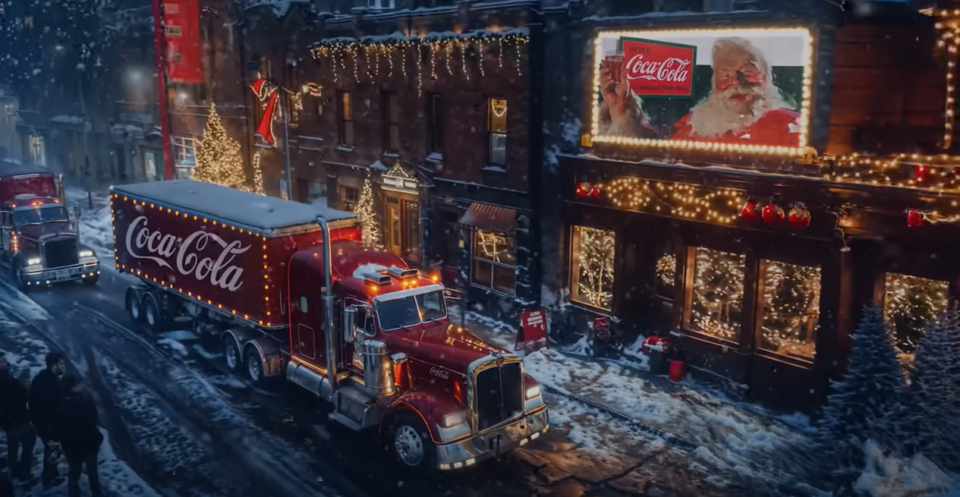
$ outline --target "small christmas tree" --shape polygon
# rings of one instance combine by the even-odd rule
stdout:
[[[956,470],[960,465],[960,434],[957,430],[957,413],[960,406],[960,312],[950,309],[944,313],[940,319],[927,325],[920,340],[911,374],[911,382],[906,392],[904,406],[900,418],[903,443],[909,453],[922,453],[928,458],[948,468]]]
[[[254,185],[252,190],[253,192],[261,195],[265,195],[261,165],[261,154],[259,150],[255,152],[253,159],[253,175]]]
[[[894,444],[895,428],[892,419],[898,404],[897,400],[903,386],[903,377],[891,337],[886,329],[881,310],[874,305],[864,309],[862,318],[853,337],[854,345],[848,361],[847,370],[843,379],[832,383],[831,393],[819,424],[819,438],[825,453],[834,457],[825,461],[838,477],[850,476],[847,471],[855,473],[863,461],[862,444],[871,439],[888,448]]]
[[[374,204],[374,200],[370,178],[366,177],[363,188],[355,210],[355,213],[361,224],[362,230],[362,241],[364,246],[368,248],[381,249],[380,237]]]
[[[208,182],[245,191],[252,191],[248,184],[243,164],[240,144],[235,140],[229,137],[218,115],[215,105],[211,103],[207,124],[203,136],[197,145],[196,166],[192,177],[198,181]]]

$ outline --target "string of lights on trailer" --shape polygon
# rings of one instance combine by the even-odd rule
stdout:
[[[205,299],[200,295],[176,286],[171,283],[150,275],[145,271],[130,267],[120,263],[118,250],[115,217],[115,204],[119,202],[129,202],[139,208],[150,209],[173,216],[188,219],[192,217],[194,221],[201,222],[216,227],[228,228],[242,235],[249,235],[262,244],[263,258],[262,273],[266,290],[269,290],[270,281],[269,274],[270,269],[267,252],[267,238],[251,227],[229,223],[202,213],[197,213],[180,208],[169,207],[157,202],[150,202],[114,193],[111,196],[111,219],[114,231],[113,236],[116,269],[120,271],[125,271],[156,283],[171,291],[176,292],[186,299],[202,306],[246,321],[267,328],[282,328],[283,323],[275,323],[268,320],[256,320],[236,309],[225,308],[221,303],[214,302],[210,299]],[[270,299],[269,295],[265,295],[264,299],[267,304]],[[271,317],[271,312],[266,310],[266,317]]]

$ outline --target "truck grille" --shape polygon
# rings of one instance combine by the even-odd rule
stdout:
[[[477,375],[476,388],[476,404],[478,425],[477,429],[482,431],[500,424],[521,414],[523,406],[523,378],[521,362],[511,362],[498,367],[483,370]]]
[[[70,237],[65,238],[57,238],[46,241],[43,245],[43,249],[45,261],[45,267],[52,268],[75,265],[79,263],[78,250],[78,246],[76,238]]]

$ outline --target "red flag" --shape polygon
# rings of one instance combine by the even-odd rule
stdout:
[[[164,33],[166,42],[168,75],[171,82],[191,84],[203,84],[203,65],[199,24],[199,11],[198,0],[163,0],[164,20]]]

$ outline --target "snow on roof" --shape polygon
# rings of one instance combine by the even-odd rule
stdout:
[[[315,223],[318,217],[333,221],[352,218],[354,214],[321,206],[305,204],[233,189],[210,183],[186,180],[139,183],[112,187],[115,192],[166,205],[179,207],[188,211],[195,211],[208,214],[213,217],[261,230],[270,230]]]
[[[367,275],[373,275],[378,274],[382,271],[389,269],[384,266],[377,264],[369,263],[371,264],[364,264],[359,266],[354,270],[353,275],[354,278],[363,279]]]
[[[422,36],[406,36],[401,31],[386,35],[370,35],[359,38],[347,37],[335,37],[323,39],[314,44],[315,48],[338,45],[346,45],[356,43],[364,44],[381,43],[398,43],[406,41],[432,41],[450,39],[469,39],[490,36],[499,36],[504,38],[512,36],[529,36],[529,28],[517,28],[497,31],[485,29],[480,29],[462,33],[456,33],[452,31],[430,32]]]
[[[252,0],[247,6],[248,9],[264,6],[269,7],[277,17],[282,17],[287,14],[293,2],[302,3],[309,3],[309,0]]]

